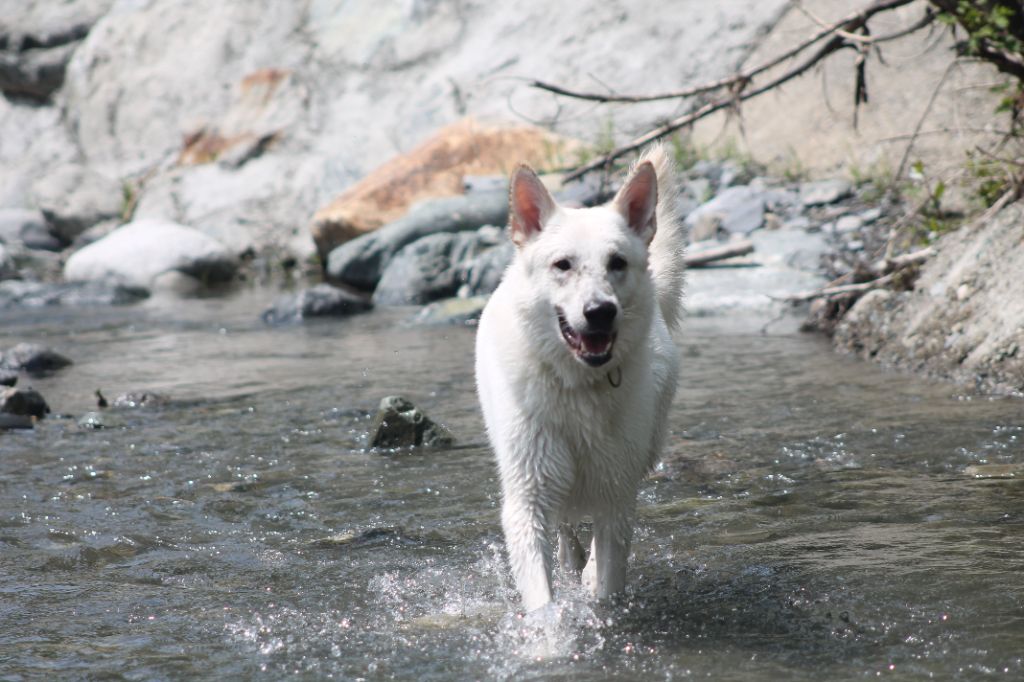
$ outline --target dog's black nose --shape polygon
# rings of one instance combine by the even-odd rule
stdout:
[[[617,306],[613,303],[609,301],[587,304],[584,309],[584,316],[591,328],[595,330],[610,330],[617,314]]]

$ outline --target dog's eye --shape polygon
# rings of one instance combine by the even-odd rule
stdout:
[[[627,261],[622,257],[618,255],[613,255],[610,259],[608,263],[608,269],[611,271],[622,271],[626,269],[627,265]]]
[[[553,267],[561,271],[566,271],[570,270],[572,266],[570,260],[565,258],[557,260],[553,263]]]

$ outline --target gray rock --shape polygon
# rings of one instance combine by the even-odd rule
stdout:
[[[0,389],[0,413],[33,417],[40,419],[44,418],[46,414],[50,413],[50,409],[43,397],[36,390],[29,388],[25,389],[12,387]]]
[[[72,53],[94,24],[110,6],[114,0],[72,0],[68,2],[30,2],[8,3],[0,20],[0,81],[0,91],[9,96],[39,100],[45,100],[60,87],[64,79],[65,70]]]
[[[798,215],[784,222],[780,228],[784,230],[794,231],[798,230],[809,231],[812,226],[809,218],[803,215]]]
[[[733,234],[748,234],[764,225],[765,193],[745,185],[727,188],[688,215],[685,222],[688,228],[693,229],[710,217],[716,217],[720,222],[721,228]]]
[[[473,296],[468,298],[456,297],[434,302],[422,308],[413,319],[413,324],[426,325],[463,325],[472,326],[478,321],[488,300],[488,296]]]
[[[26,415],[17,415],[0,412],[0,431],[15,429],[34,429],[34,421],[33,417]]]
[[[132,409],[164,406],[170,402],[169,398],[161,394],[144,391],[133,391],[116,396],[112,403],[111,407],[115,409]]]
[[[68,163],[47,174],[35,183],[32,188],[33,199],[43,214],[53,233],[63,244],[69,244],[80,234],[97,223],[118,217],[121,213],[124,199],[121,185],[117,182],[83,166]]]
[[[470,261],[486,248],[494,245],[494,241],[478,232],[447,232],[426,236],[405,247],[392,258],[383,273],[373,297],[374,303],[381,305],[418,305],[453,296],[458,292],[461,283],[459,265]]]
[[[509,180],[507,176],[503,175],[467,175],[463,177],[463,189],[466,194],[481,192],[508,192],[509,184]]]
[[[261,318],[266,324],[278,324],[301,321],[308,318],[321,317],[343,317],[371,310],[373,305],[366,295],[352,292],[324,283],[301,291],[296,294],[281,297],[269,308],[262,313]]]
[[[18,52],[0,52],[0,90],[7,96],[26,98],[37,100],[46,100],[62,85],[67,64],[78,43],[77,41],[47,49],[31,49]]]
[[[95,411],[85,413],[77,421],[78,427],[85,429],[98,430],[110,427],[110,422],[103,413]]]
[[[485,250],[469,260],[457,265],[457,276],[461,284],[458,292],[461,297],[483,296],[492,293],[500,283],[506,269],[513,259],[515,252],[515,246],[502,234],[498,245]]]
[[[816,206],[834,203],[851,195],[853,190],[852,184],[847,180],[839,178],[809,182],[805,182],[800,185],[800,197],[804,206]]]
[[[334,249],[328,257],[327,272],[328,279],[369,291],[375,289],[390,261],[401,249],[428,235],[444,232],[458,232],[477,229],[485,225],[504,225],[508,214],[508,198],[504,192],[482,192],[473,194],[434,200],[418,204],[405,216],[370,233],[357,238]]]
[[[45,106],[28,106],[11,102],[0,96],[0,167],[0,208],[32,209],[31,187],[36,180],[51,172],[56,167],[74,160],[77,154],[77,145],[69,130],[65,127],[61,112],[57,107]],[[0,11],[0,23],[5,14]]]
[[[10,369],[0,368],[0,386],[9,386],[7,387],[15,386],[18,380],[18,372]]]
[[[446,427],[431,420],[422,411],[405,398],[398,396],[389,396],[382,399],[378,411],[372,421],[369,434],[369,445],[375,448],[394,448],[415,446],[438,447],[451,446],[454,442],[454,438]]]
[[[874,208],[867,209],[858,214],[864,225],[872,224],[882,217],[883,213],[881,209],[877,207],[872,207]]]
[[[0,242],[0,280],[17,278],[19,275],[16,265],[12,257],[4,245]]]
[[[72,364],[71,360],[50,348],[40,344],[30,343],[21,343],[0,354],[0,367],[27,372],[31,374],[43,374],[55,371]]]
[[[857,215],[845,215],[838,218],[833,225],[834,232],[841,234],[845,234],[859,230],[863,227],[864,223],[863,219]]]
[[[104,281],[96,282],[52,283],[17,281],[0,282],[0,309],[19,307],[30,308],[48,306],[58,306],[81,307],[131,304],[146,298],[148,294],[146,290]]]
[[[61,249],[61,242],[48,231],[43,214],[37,210],[13,208],[0,209],[0,242],[9,244],[20,243],[31,249],[39,249],[57,251]]]
[[[160,276],[169,273],[180,273],[190,277],[200,284],[224,282],[232,278],[238,266],[237,260],[222,244],[194,229],[167,221],[144,219],[134,221],[76,252],[68,260],[64,269],[64,277],[69,281],[107,281],[141,289],[151,290]]]

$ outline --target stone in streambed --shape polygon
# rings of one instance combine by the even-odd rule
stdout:
[[[19,388],[5,388],[0,391],[0,413],[30,417],[41,419],[51,411],[43,397],[36,390],[29,388],[25,389]]]
[[[72,364],[71,360],[49,348],[35,343],[20,343],[0,355],[0,367],[13,370],[20,370],[32,374],[43,374],[55,371]]]
[[[28,308],[50,306],[80,307],[106,305],[123,305],[137,302],[149,296],[146,290],[108,282],[83,282],[65,283],[31,282],[10,280],[0,282],[0,309],[19,307]]]
[[[4,368],[0,368],[0,386],[6,386],[10,387],[15,386],[18,380],[18,373],[17,371]]]
[[[475,296],[467,298],[456,297],[434,302],[426,306],[419,311],[413,320],[414,324],[429,325],[474,325],[479,319],[488,300],[488,296]]]
[[[147,391],[133,391],[117,396],[112,402],[111,407],[117,409],[130,409],[162,406],[167,404],[171,401],[167,396],[160,394]]]
[[[238,265],[237,260],[223,244],[195,229],[169,221],[154,219],[140,219],[117,229],[107,236],[77,251],[68,260],[63,271],[67,281],[112,281],[123,285],[151,290],[158,284],[160,278],[170,273],[180,273],[194,279],[199,285],[228,281],[233,277]]]
[[[371,310],[373,305],[368,296],[352,292],[327,284],[320,284],[294,294],[281,297],[269,308],[262,313],[261,318],[266,324],[279,324],[302,321],[307,318],[322,317],[343,317]]]
[[[508,214],[508,198],[505,192],[481,192],[472,194],[428,201],[415,206],[404,216],[372,232],[347,242],[331,251],[327,261],[326,273],[329,279],[366,291],[374,290],[390,262],[403,248],[424,237],[437,233],[475,230],[486,225],[504,225]]]
[[[398,396],[389,396],[382,399],[378,410],[372,422],[369,434],[369,445],[375,448],[391,448],[417,446],[438,447],[449,446],[454,443],[454,438],[447,428],[431,420],[417,407],[405,398]]]
[[[395,255],[384,271],[373,297],[374,303],[381,305],[417,305],[453,296],[457,293],[460,286],[458,264],[468,261],[493,244],[490,240],[481,237],[479,232],[452,232],[428,235],[407,246]]]

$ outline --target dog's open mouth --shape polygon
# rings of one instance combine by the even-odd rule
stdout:
[[[615,340],[615,332],[578,332],[568,323],[563,312],[560,308],[556,308],[559,327],[564,340],[572,352],[584,362],[593,367],[598,367],[608,362],[612,356],[612,350]]]

